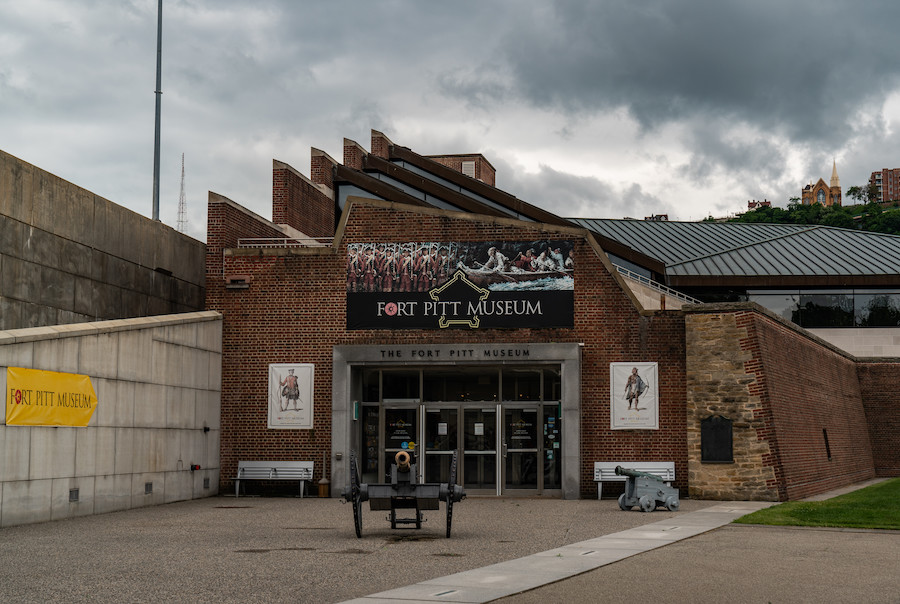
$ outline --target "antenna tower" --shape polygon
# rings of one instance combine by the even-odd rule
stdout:
[[[184,176],[185,172],[184,167],[184,152],[182,155],[182,160],[181,183],[178,209],[177,224],[177,231],[183,233],[185,232],[187,222],[186,213],[186,201],[184,183]]]

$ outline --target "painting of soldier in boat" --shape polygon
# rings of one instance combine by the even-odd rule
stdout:
[[[464,272],[467,279],[478,286],[495,291],[519,291],[574,290],[574,242],[566,240],[541,240],[525,242],[416,242],[349,244],[347,255],[347,293],[378,292],[427,292],[446,283],[459,270]]]

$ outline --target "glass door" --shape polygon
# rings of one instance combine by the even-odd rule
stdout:
[[[424,455],[424,481],[431,483],[448,483],[453,452],[459,448],[458,437],[459,439],[458,421],[459,411],[457,407],[437,408],[426,405],[425,410],[424,442],[417,447],[419,456]],[[461,459],[457,460],[457,482],[459,482]]]
[[[504,404],[503,409],[503,423],[502,446],[504,462],[503,467],[503,493],[513,494],[517,491],[528,490],[534,492],[539,488],[538,480],[540,467],[538,457],[539,451],[538,428],[543,418],[539,416],[539,405],[515,406]]]
[[[463,408],[463,434],[462,483],[467,492],[473,494],[497,494],[497,413],[495,405]]]
[[[415,451],[418,441],[418,413],[419,407],[417,403],[415,406],[406,406],[398,407],[385,405],[383,431],[384,454],[382,467],[384,472],[383,482],[390,483],[390,468],[398,451],[407,451],[415,459]]]

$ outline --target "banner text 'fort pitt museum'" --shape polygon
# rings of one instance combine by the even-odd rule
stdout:
[[[347,268],[347,329],[461,329],[571,327],[574,323],[574,245],[572,241],[543,240],[512,242],[418,242],[355,244],[348,245]]]

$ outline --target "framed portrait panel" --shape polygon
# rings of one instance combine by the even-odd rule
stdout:
[[[269,364],[268,410],[268,427],[276,429],[313,429],[313,386],[314,364]]]
[[[610,362],[610,407],[611,429],[659,429],[659,395],[658,364],[654,362]]]

